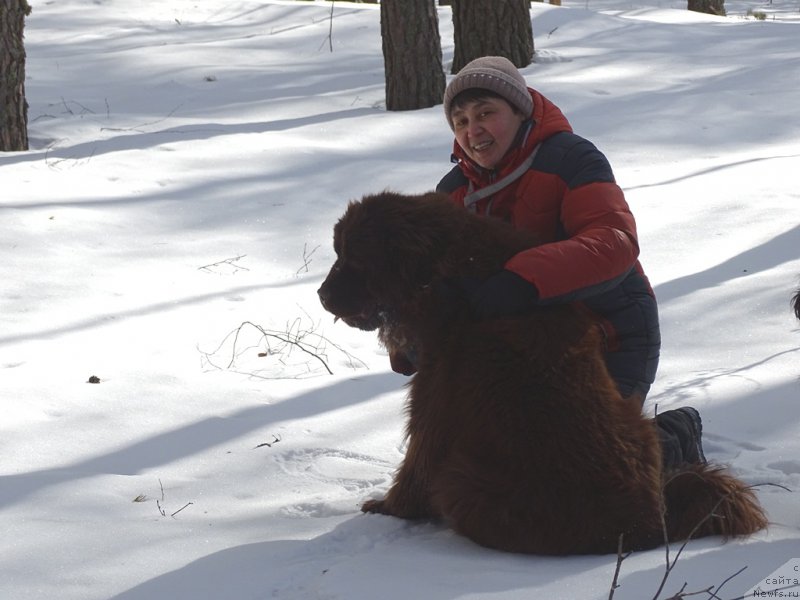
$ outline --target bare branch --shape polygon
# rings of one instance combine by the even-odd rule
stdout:
[[[332,36],[333,20],[335,0],[331,0],[331,9],[329,23],[329,35],[328,33],[329,49],[332,54],[333,53]]]
[[[170,516],[173,518],[179,513],[189,506],[194,504],[192,503],[194,502],[189,502],[184,505],[184,506],[172,513],[171,514]]]
[[[710,598],[719,600],[719,596],[717,595],[727,583],[739,575],[748,568],[745,566],[740,569],[728,577],[719,584],[713,594],[711,594]]]
[[[309,253],[307,248],[307,244],[304,244],[303,254],[303,258],[304,264],[296,271],[296,276],[303,272],[307,273],[309,271],[308,267],[311,261],[311,257],[314,253],[320,246],[319,245],[315,246]]]
[[[156,500],[156,505],[158,510],[162,517],[166,517],[167,515],[165,507],[165,493],[163,484],[160,478],[158,479],[161,492],[161,498]],[[189,506],[193,504],[193,502],[189,502],[169,515],[173,518],[179,513]],[[133,502],[144,502],[146,498],[145,494],[140,494]]]
[[[157,509],[162,516],[166,516],[166,512],[162,507],[162,503],[164,502],[165,496],[163,484],[160,478],[158,479],[161,491],[161,500],[156,500]]]
[[[255,446],[254,449],[265,447],[271,448],[273,445],[283,440],[282,439],[282,438],[273,434],[273,441],[271,442],[267,442],[261,443]]]
[[[237,361],[244,353],[257,347],[260,349],[258,356],[262,358],[271,357],[283,367],[302,371],[295,374],[292,378],[312,375],[321,368],[329,374],[334,374],[327,361],[327,351],[329,347],[334,349],[345,355],[352,366],[366,366],[364,363],[316,331],[316,326],[313,322],[310,328],[304,327],[301,317],[287,323],[283,331],[267,329],[250,321],[245,321],[229,333],[212,352],[200,351],[206,364],[216,369],[239,372],[236,367]],[[264,376],[258,370],[244,373],[252,377],[268,379],[287,378],[273,374]],[[246,344],[242,341],[247,330],[254,330],[259,338],[253,343]],[[230,353],[225,366],[217,364],[222,351],[230,346]],[[308,360],[290,360],[296,350],[308,357]]]
[[[249,269],[236,263],[247,256],[246,253],[235,257],[224,259],[204,266],[198,267],[198,270],[209,272],[214,272],[214,269],[226,265],[231,267],[234,273],[240,270],[249,271]]]
[[[124,132],[128,132],[132,131],[136,132],[143,133],[142,128],[161,123],[168,119],[179,109],[184,105],[181,103],[174,108],[163,118],[126,128],[106,127],[101,127],[100,131]]]
[[[618,545],[616,566],[612,583],[608,598],[608,600],[613,600],[614,593],[619,586],[618,581],[622,563],[631,553],[629,552],[623,554],[623,544],[624,534],[620,534],[618,540]]]

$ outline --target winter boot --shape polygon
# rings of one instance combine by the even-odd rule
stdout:
[[[702,420],[697,410],[691,407],[683,407],[678,409],[667,411],[656,416],[656,422],[662,447],[662,459],[664,467],[669,468],[677,467],[683,464],[707,464],[702,445]]]

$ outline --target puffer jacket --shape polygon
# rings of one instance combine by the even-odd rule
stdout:
[[[472,208],[480,214],[502,219],[538,235],[542,245],[519,253],[507,262],[506,267],[536,286],[541,304],[579,302],[597,316],[606,334],[608,368],[623,390],[632,382],[652,383],[657,369],[660,345],[657,305],[652,289],[638,260],[639,251],[635,220],[605,156],[590,142],[576,135],[560,109],[538,92],[529,88],[535,106],[530,120],[524,122],[510,151],[493,170],[484,169],[469,159],[458,144],[454,143],[453,159],[457,164],[439,183],[436,190],[446,192],[459,206],[475,197],[468,195],[500,181],[533,154],[533,162],[522,176],[488,196],[477,201]]]

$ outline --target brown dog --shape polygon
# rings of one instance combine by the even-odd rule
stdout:
[[[501,269],[510,256],[535,244],[529,235],[501,222],[473,215],[438,194],[407,196],[387,192],[352,202],[333,230],[337,259],[318,294],[325,308],[351,326],[378,332],[390,352],[415,351],[418,370],[410,385],[407,454],[385,499],[366,501],[361,510],[407,518],[441,518],[460,533],[482,545],[507,551],[546,554],[615,553],[620,534],[626,549],[649,548],[664,543],[664,524],[669,541],[716,534],[731,536],[750,534],[766,526],[766,519],[751,490],[719,467],[691,466],[679,472],[663,473],[657,434],[652,421],[643,417],[639,406],[622,399],[605,367],[599,330],[576,306],[544,307],[521,317],[476,321],[470,317],[459,282],[467,278],[483,279]]]

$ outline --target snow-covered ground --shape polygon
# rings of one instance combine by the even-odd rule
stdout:
[[[31,151],[0,155],[0,596],[1,600],[190,599],[599,599],[608,597],[616,556],[554,558],[510,555],[483,549],[435,523],[412,523],[358,512],[363,499],[383,494],[401,457],[405,377],[393,374],[373,335],[351,330],[322,311],[315,292],[332,262],[331,230],[349,199],[387,188],[409,192],[428,191],[449,168],[451,137],[440,109],[386,113],[378,7],[340,2],[327,2],[184,0],[36,0],[26,26]],[[660,372],[646,408],[695,405],[704,416],[707,454],[748,481],[800,490],[800,332],[787,303],[800,278],[800,6],[796,0],[726,3],[728,18],[689,13],[679,1],[567,0],[561,8],[534,2],[532,13],[538,61],[524,70],[527,80],[563,108],[577,132],[593,140],[610,158],[639,223],[642,258],[660,301],[664,342]],[[734,599],[800,554],[800,502],[797,492],[766,485],[757,489],[773,525],[748,540],[705,539],[689,543],[661,596],[718,585],[743,567],[717,597]],[[651,600],[664,571],[664,549],[634,554],[622,563],[617,600]],[[439,8],[445,63],[454,53],[449,8]],[[278,340],[284,336],[310,345],[313,355]],[[768,14],[764,22],[746,16],[748,8]]]

